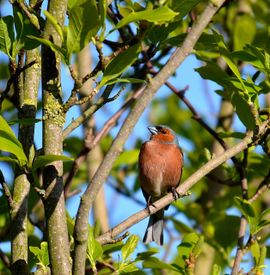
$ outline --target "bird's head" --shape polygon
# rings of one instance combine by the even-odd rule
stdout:
[[[156,126],[149,126],[148,129],[150,131],[151,135],[150,140],[157,141],[161,143],[168,144],[172,144],[179,145],[178,143],[178,139],[176,134],[172,129],[167,126],[163,125],[158,125]]]

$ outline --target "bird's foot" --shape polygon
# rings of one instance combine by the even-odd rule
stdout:
[[[152,205],[151,198],[151,194],[148,198],[147,203],[146,209],[147,209],[149,214],[151,214],[150,210],[150,206],[156,207],[153,203]]]
[[[173,196],[174,200],[178,200],[176,199],[180,198],[181,195],[177,192],[176,188],[172,187],[170,191],[171,191]]]

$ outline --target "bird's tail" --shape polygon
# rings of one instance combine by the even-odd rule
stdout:
[[[149,221],[143,240],[144,243],[148,243],[154,241],[159,245],[163,245],[163,236],[164,216],[164,209],[163,209],[159,211],[150,216]]]

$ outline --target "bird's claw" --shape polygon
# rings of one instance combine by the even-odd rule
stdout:
[[[180,198],[180,195],[174,187],[172,187],[171,190],[174,200],[178,200],[176,199]]]

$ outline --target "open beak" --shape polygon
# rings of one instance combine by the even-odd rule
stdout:
[[[148,127],[147,127],[151,134],[154,135],[158,133],[158,131],[155,126],[150,126]]]

